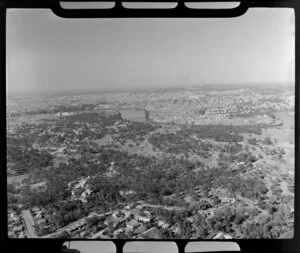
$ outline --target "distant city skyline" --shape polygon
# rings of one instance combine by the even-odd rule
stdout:
[[[48,92],[90,90],[123,90],[179,87],[186,88],[199,85],[212,84],[294,84],[294,14],[292,9],[265,9],[250,9],[242,17],[225,19],[144,19],[89,19],[85,20],[63,19],[56,16],[49,10],[9,10],[7,17],[7,92]]]

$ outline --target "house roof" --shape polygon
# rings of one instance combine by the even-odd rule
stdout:
[[[294,234],[294,230],[292,230],[290,231],[285,233],[280,236],[279,238],[289,239],[293,238]]]
[[[143,216],[139,216],[138,219],[141,220],[146,221],[152,219],[149,217]]]
[[[222,232],[218,232],[220,233],[216,233],[218,234],[214,236],[213,239],[218,239],[222,237],[223,237],[224,233]]]
[[[141,223],[140,223],[135,220],[129,220],[131,221],[127,222],[126,226],[135,227],[141,225]]]
[[[134,232],[136,234],[141,234],[145,232],[146,230],[146,228],[142,225],[138,227]]]
[[[21,226],[17,226],[12,229],[15,231],[21,231],[22,230],[22,226],[20,225]]]
[[[160,235],[159,234],[159,230],[157,228],[153,227],[154,228],[151,228],[143,233],[141,234],[144,236],[148,238],[155,239],[159,239]]]
[[[224,239],[232,239],[232,236],[228,234],[224,234],[223,237],[224,235]]]

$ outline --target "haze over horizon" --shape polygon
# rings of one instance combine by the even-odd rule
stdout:
[[[191,91],[195,90],[212,91],[216,91],[246,89],[253,89],[257,88],[268,89],[290,90],[294,90],[294,84],[290,83],[279,83],[275,84],[245,84],[241,86],[237,84],[236,85],[224,84],[209,84],[190,86],[189,87],[185,86],[156,87],[149,87],[125,88],[102,88],[86,89],[82,88],[61,90],[63,89],[51,90],[13,91],[7,91],[7,95],[12,96],[16,95],[25,96],[29,95],[30,96],[34,95],[39,96],[57,96],[87,95],[104,94],[117,93],[146,92],[171,91],[182,90]]]
[[[7,21],[7,91],[21,93],[50,92],[106,91],[145,89],[187,88],[209,84],[255,85],[268,84],[294,84],[294,14],[292,9],[252,9],[239,18],[219,19],[139,19],[137,23],[136,19],[89,19],[85,20],[63,19],[56,16],[49,10],[8,10]]]

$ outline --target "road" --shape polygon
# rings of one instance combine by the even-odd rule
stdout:
[[[177,211],[186,210],[186,209],[182,207],[172,206],[168,207],[163,205],[157,205],[151,204],[144,203],[140,204],[141,207],[148,206],[146,207],[158,208],[162,208],[168,210],[175,210]]]
[[[38,238],[38,237],[35,232],[35,228],[33,227],[34,223],[32,216],[29,210],[27,209],[28,210],[23,210],[22,213],[23,218],[25,222],[26,230],[26,231],[28,238]]]
[[[58,236],[61,233],[69,229],[73,229],[71,228],[75,226],[80,226],[84,224],[87,217],[85,217],[71,223],[66,226],[59,229],[53,233],[40,237],[41,238],[50,238]],[[155,205],[144,203],[142,203],[138,204],[142,207],[146,206],[148,207],[159,208],[163,208],[169,210],[184,210],[184,208],[178,207],[168,207],[161,205]],[[101,214],[94,213],[88,216],[89,218],[92,217],[101,217],[105,216],[110,215],[114,212],[112,211],[111,211]],[[93,239],[100,236],[103,239],[109,238],[101,234],[104,232],[101,230],[96,234],[92,236]]]
[[[87,217],[85,217],[71,223],[64,227],[59,229],[53,233],[51,234],[46,235],[39,238],[50,238],[54,237],[67,230],[72,228],[74,226],[80,226],[84,224]],[[109,212],[101,214],[98,214],[94,213],[94,214],[89,216],[89,218],[92,217],[102,217],[107,215],[111,215],[112,213],[112,211]]]
[[[102,239],[112,239],[110,237],[102,235],[104,234],[102,233],[106,230],[104,229],[100,231],[95,234],[91,237],[89,238],[92,239],[97,239],[99,237]]]

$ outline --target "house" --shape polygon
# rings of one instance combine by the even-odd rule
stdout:
[[[17,221],[18,219],[17,215],[16,214],[12,212],[11,214],[10,212],[9,218],[13,221]]]
[[[97,213],[93,211],[94,212],[91,212],[88,216],[88,218],[90,218],[97,215]]]
[[[154,227],[152,228],[151,228],[148,230],[142,233],[142,236],[146,239],[159,239],[160,237],[160,233],[158,229]]]
[[[147,210],[145,210],[141,213],[143,213],[143,215],[151,218],[151,212]],[[144,206],[144,208],[145,208],[145,207]]]
[[[18,238],[26,238],[26,236],[24,232],[20,233]]]
[[[38,219],[36,222],[37,225],[40,226],[46,223],[46,220],[44,219]]]
[[[185,194],[183,191],[179,193],[178,196],[183,197]]]
[[[222,239],[224,233],[222,232],[220,232],[216,234],[213,238],[214,239]]]
[[[195,194],[197,194],[202,195],[202,191],[203,193],[202,189],[197,189],[196,191],[195,189]]]
[[[139,221],[146,222],[150,222],[150,220],[151,218],[144,216],[139,216],[138,219]]]
[[[216,233],[218,234],[214,236],[213,239],[232,239],[232,236],[228,234],[224,234],[223,232],[218,232],[220,233]]]
[[[136,234],[141,234],[145,232],[146,230],[145,226],[144,225],[140,225],[136,230],[135,229],[133,233]]]
[[[121,228],[118,229],[113,232],[114,237],[115,236],[121,233],[122,231],[123,233],[123,229]]]
[[[193,223],[194,220],[193,217],[188,217],[186,220],[192,223]]]
[[[65,112],[61,113],[61,116],[65,117],[66,116],[70,116],[70,113],[68,112]]]
[[[123,228],[124,233],[127,234],[131,231],[133,231],[129,228],[127,227],[126,226],[124,230]]]
[[[184,201],[187,203],[192,203],[193,199],[191,196],[188,195],[184,197]]]
[[[139,204],[140,205],[138,205],[134,208],[141,210],[144,208],[143,206]]]
[[[172,231],[174,234],[178,233],[180,230],[178,226],[173,226]]]
[[[40,211],[40,208],[36,207],[33,207],[32,209],[33,213],[34,211],[35,213]]]
[[[132,211],[131,209],[131,213],[135,216],[140,216],[141,214],[141,210],[137,209],[133,209]]]
[[[49,224],[50,225],[46,225],[45,224],[44,229],[49,229],[53,226]]]
[[[164,222],[165,221],[159,220],[158,222],[158,226],[162,227],[163,228],[168,228],[170,225],[169,224]]]
[[[18,233],[22,231],[23,230],[23,226],[21,225],[19,226],[17,226],[13,228],[13,231],[16,233]]]
[[[86,231],[82,231],[81,233],[80,231],[80,236],[81,238],[85,236],[87,233]]]
[[[135,220],[130,220],[130,221],[126,223],[126,227],[132,230],[137,228],[142,224],[140,223]]]
[[[124,191],[122,190],[118,192],[121,194],[119,195],[124,196],[135,195],[136,193],[136,192],[132,190]]]
[[[37,213],[34,218],[35,219],[39,219],[43,218],[43,213],[44,212],[41,211],[37,212]]]
[[[122,221],[122,218],[118,218],[114,216],[111,216],[107,218],[104,222],[105,225],[109,225],[110,222],[112,222],[114,226],[119,222]]]
[[[197,186],[193,189],[195,189],[195,191],[197,191],[201,189],[201,186]]]
[[[221,198],[221,202],[224,203],[229,203],[230,201],[230,199],[226,197],[222,197],[224,198]]]
[[[224,234],[223,237],[224,235],[224,239],[232,239],[232,236],[228,234]]]

